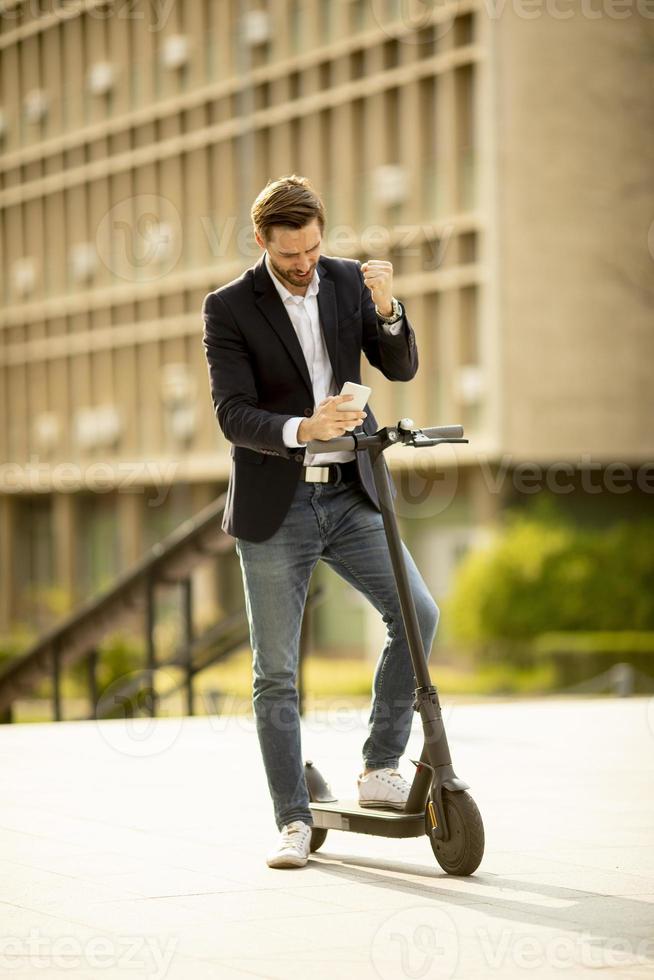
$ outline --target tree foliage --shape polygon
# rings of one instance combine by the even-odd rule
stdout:
[[[508,515],[506,525],[486,547],[472,552],[464,558],[457,571],[448,604],[449,628],[454,639],[472,643],[528,639],[545,632],[579,630],[654,630],[654,521],[622,522],[603,529],[580,528],[559,518],[520,514]]]

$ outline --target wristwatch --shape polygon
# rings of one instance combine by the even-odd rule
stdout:
[[[378,319],[383,323],[389,325],[394,323],[403,317],[403,310],[401,305],[397,299],[393,296],[392,301],[393,310],[392,314],[386,316],[381,314],[377,306],[375,304],[375,309]]]

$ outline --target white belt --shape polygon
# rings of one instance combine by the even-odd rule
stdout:
[[[319,482],[324,483],[329,482],[330,476],[330,469],[329,465],[321,466],[316,465],[314,466],[305,466],[303,469],[303,480],[310,482]]]

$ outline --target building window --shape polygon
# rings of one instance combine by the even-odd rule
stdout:
[[[459,47],[474,43],[474,18],[473,14],[466,14],[466,15],[455,18],[454,29],[455,46]]]
[[[477,236],[475,231],[460,233],[458,240],[459,252],[459,264],[464,265],[476,262],[477,258]]]
[[[398,39],[392,39],[384,43],[383,48],[383,66],[386,71],[399,65],[400,61],[400,47]]]

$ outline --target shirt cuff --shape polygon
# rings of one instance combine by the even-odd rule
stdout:
[[[385,333],[393,335],[397,335],[403,330],[404,324],[404,316],[403,316],[393,324],[386,324],[379,320]]]
[[[292,417],[285,422],[282,431],[282,438],[285,445],[289,448],[297,448],[306,446],[307,443],[298,442],[297,433],[300,425],[304,417]]]

